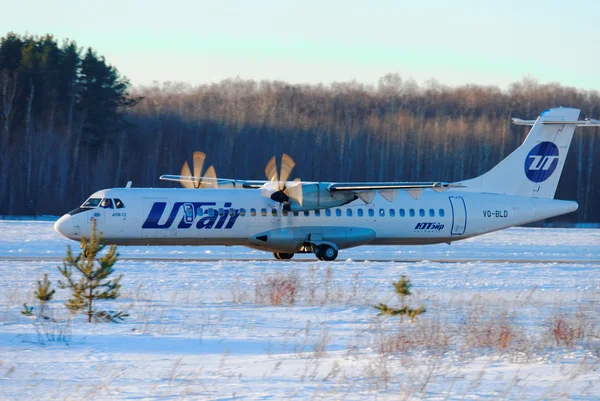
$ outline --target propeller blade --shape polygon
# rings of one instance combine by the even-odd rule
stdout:
[[[187,161],[186,160],[182,168],[181,173],[182,174],[179,175],[188,177],[192,175]],[[186,181],[180,180],[181,185],[186,188],[194,188],[194,184],[195,183]]]
[[[295,179],[293,184],[289,185],[284,191],[284,193],[289,197],[287,198],[292,199],[299,203],[301,207],[303,203],[303,195],[301,182],[299,178],[296,179]]]
[[[284,189],[291,172],[295,165],[295,163],[292,158],[288,155],[284,153],[282,156],[280,172],[280,190]]]
[[[268,180],[272,182],[276,182],[279,181],[276,163],[276,159],[274,155],[269,161],[266,166],[265,169],[265,174]]]
[[[382,191],[379,191],[378,193],[389,202],[393,202],[397,197],[399,193],[399,190],[386,190]]]
[[[407,192],[413,199],[418,200],[421,196],[423,192],[423,188],[415,188],[417,189],[413,189],[407,190]]]
[[[374,198],[375,194],[375,192],[373,191],[363,191],[365,192],[360,192],[356,194],[365,204],[371,204]]]
[[[195,189],[200,187],[200,182],[202,175],[202,171],[204,162],[206,157],[205,153],[197,151],[199,152],[193,152],[193,159],[194,185]]]
[[[211,165],[207,170],[202,179],[202,183],[201,181],[200,186],[202,188],[218,188],[218,185],[216,173],[214,166]]]

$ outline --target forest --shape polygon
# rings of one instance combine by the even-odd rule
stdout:
[[[297,163],[291,177],[308,181],[456,181],[470,178],[487,171],[521,144],[529,128],[510,124],[511,117],[534,119],[546,108],[562,106],[582,109],[581,118],[600,118],[600,94],[596,91],[562,86],[558,83],[544,84],[527,77],[502,89],[495,86],[467,85],[451,87],[433,80],[421,85],[396,73],[383,76],[375,86],[352,81],[327,84],[294,84],[278,81],[256,81],[234,78],[199,86],[170,82],[136,88],[92,48],[82,49],[73,41],[58,42],[53,36],[25,36],[9,33],[0,42],[0,215],[60,215],[78,206],[95,190],[125,185],[130,180],[137,187],[161,187],[177,185],[157,179],[162,174],[179,174],[183,163],[198,149],[208,154],[206,163],[214,165],[219,178],[264,179],[264,166],[273,155],[289,154]],[[599,200],[600,196],[600,129],[576,130],[556,196],[560,199],[576,200],[580,206],[578,212],[556,218],[559,223],[600,222]]]

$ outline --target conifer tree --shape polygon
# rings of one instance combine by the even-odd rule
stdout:
[[[111,245],[104,256],[98,257],[107,245],[102,239],[102,233],[96,233],[96,220],[92,224],[92,231],[89,239],[83,237],[81,243],[82,253],[74,257],[69,245],[67,248],[67,255],[62,267],[57,267],[66,281],[59,281],[59,287],[71,290],[72,296],[65,302],[65,306],[74,313],[83,312],[88,316],[88,322],[116,322],[121,321],[128,315],[122,312],[106,311],[97,309],[95,302],[101,300],[116,299],[119,295],[121,275],[114,279],[108,278],[114,271],[113,267],[118,257],[116,245]],[[81,276],[77,279],[73,274]]]
[[[49,279],[47,274],[44,274],[43,280],[38,280],[37,288],[35,292],[35,297],[40,303],[40,310],[39,317],[44,318],[49,318],[44,314],[45,310],[45,304],[51,300],[56,290],[50,288],[51,283]],[[23,303],[24,309],[20,312],[26,316],[32,316],[34,307],[30,307],[25,303]]]
[[[409,308],[406,304],[405,298],[412,294],[410,290],[412,285],[409,279],[407,279],[405,275],[402,275],[400,280],[392,283],[396,293],[399,298],[401,304],[400,308],[394,308],[382,303],[375,305],[374,308],[380,310],[379,315],[396,316],[400,316],[400,320],[402,323],[403,316],[407,316],[412,320],[416,319],[416,317],[426,312],[426,310],[424,306],[414,309]]]

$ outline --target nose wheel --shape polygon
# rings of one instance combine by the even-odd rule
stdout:
[[[329,245],[324,244],[315,248],[315,254],[319,260],[328,261],[332,261],[336,259],[338,255],[338,250],[333,247]]]

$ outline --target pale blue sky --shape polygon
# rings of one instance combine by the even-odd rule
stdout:
[[[555,0],[487,1],[482,0],[378,1],[238,1],[228,0],[196,1],[116,0],[84,1],[80,0],[28,1],[0,0],[0,34],[10,32],[37,34],[53,33],[58,39],[71,38],[81,46],[94,48],[135,85],[146,85],[156,81],[180,81],[194,84],[207,83],[238,76],[242,78],[280,80],[296,83],[310,83],[355,80],[373,85],[385,73],[396,72],[405,78],[412,77],[420,84],[431,78],[450,85],[470,83],[498,85],[503,88],[527,75],[543,82],[555,82],[584,89],[600,89],[600,1],[583,0],[559,1]]]

